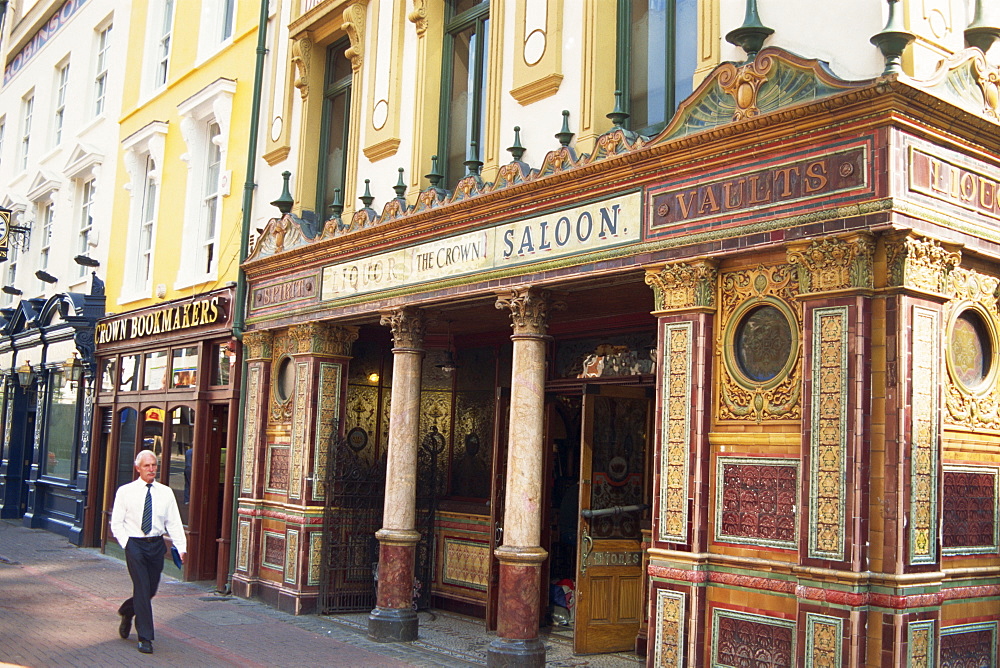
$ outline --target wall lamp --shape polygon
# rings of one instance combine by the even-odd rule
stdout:
[[[10,295],[18,296],[24,293],[20,290],[13,286],[9,285],[4,285],[0,290],[4,293]]]
[[[73,258],[78,265],[95,268],[100,266],[100,262],[97,260],[86,255],[81,254],[77,255]]]
[[[31,366],[30,361],[26,360],[17,370],[18,382],[23,389],[27,389],[30,385],[32,381],[33,372]]]
[[[58,278],[55,277],[48,273],[43,270],[36,270],[35,275],[38,279],[42,281],[50,284],[54,284],[58,282]]]
[[[83,369],[83,363],[77,356],[77,352],[74,351],[71,357],[66,360],[63,365],[63,371],[67,379],[73,382],[79,382]]]

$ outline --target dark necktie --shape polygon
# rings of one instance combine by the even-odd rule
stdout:
[[[151,491],[152,483],[147,484],[147,492],[145,498],[141,527],[143,533],[148,535],[152,528],[152,502]]]

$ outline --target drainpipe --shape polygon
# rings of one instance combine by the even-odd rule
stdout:
[[[240,472],[242,468],[247,366],[245,356],[242,352],[242,340],[245,327],[246,296],[247,288],[246,276],[242,266],[248,255],[253,195],[255,187],[255,173],[264,63],[266,52],[268,10],[269,0],[261,0],[251,114],[249,133],[247,165],[242,207],[242,224],[239,257],[240,264],[238,272],[234,310],[233,336],[241,342],[241,365],[239,402],[234,457],[227,456],[227,463],[233,460],[231,498],[231,520],[228,528],[229,550],[229,565],[225,589],[228,594],[232,589],[232,578],[235,568],[237,543],[231,539],[238,522],[238,495]],[[223,532],[223,542],[227,539],[225,526]]]

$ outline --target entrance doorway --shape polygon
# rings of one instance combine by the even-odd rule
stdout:
[[[651,433],[652,393],[651,387],[587,384],[580,397],[560,397],[552,404],[559,418],[549,431],[555,446],[552,504],[558,538],[551,551],[550,586],[556,624],[571,610],[575,653],[582,654],[634,651],[643,619],[645,578],[642,568],[642,530],[649,527],[651,492],[648,445]],[[566,610],[561,610],[561,601],[566,600]]]

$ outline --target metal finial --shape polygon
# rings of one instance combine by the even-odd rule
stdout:
[[[370,179],[365,179],[365,191],[363,195],[358,198],[364,203],[364,208],[370,208],[372,203],[374,199],[370,191]]]
[[[975,0],[975,10],[973,20],[965,30],[965,38],[969,45],[976,47],[986,53],[1000,37],[1000,5],[994,0],[990,0],[987,7],[985,0]]]
[[[514,126],[514,132],[515,136],[513,145],[506,149],[512,156],[514,161],[520,162],[526,150],[521,144],[520,135],[520,126]]]
[[[403,177],[404,173],[404,168],[400,167],[398,170],[399,176],[397,184],[393,188],[397,198],[401,200],[405,198],[406,185]]]
[[[615,90],[615,105],[614,110],[605,116],[610,119],[616,128],[621,128],[626,120],[631,116],[623,110],[621,104],[622,94],[622,90]]]
[[[882,75],[902,73],[901,58],[906,48],[915,38],[913,34],[906,31],[902,18],[897,15],[896,10],[897,0],[889,0],[889,16],[886,26],[882,31],[871,37],[870,41],[882,52],[885,62],[885,68]]]
[[[757,7],[757,0],[747,0],[744,22],[741,26],[729,32],[726,36],[727,41],[742,48],[747,54],[747,62],[753,60],[761,49],[766,38],[774,33],[773,29],[763,25],[760,19]]]
[[[466,176],[478,176],[484,163],[478,159],[478,142],[475,140],[471,140],[469,147],[468,158],[464,163],[467,170]]]
[[[332,202],[329,207],[334,218],[340,218],[344,208],[342,197],[342,192],[340,188],[334,189],[334,197]]]
[[[282,215],[288,214],[291,210],[294,203],[294,200],[290,192],[289,185],[289,181],[291,174],[290,170],[282,172],[283,182],[283,190],[280,197],[270,203],[278,209]]]
[[[438,155],[431,155],[431,161],[432,165],[431,170],[425,177],[430,183],[432,188],[438,188],[440,182],[443,178],[443,175],[439,172],[438,163]]]
[[[562,111],[563,122],[561,130],[554,135],[563,147],[567,147],[575,134],[569,130],[569,117],[570,113],[567,109]]]

